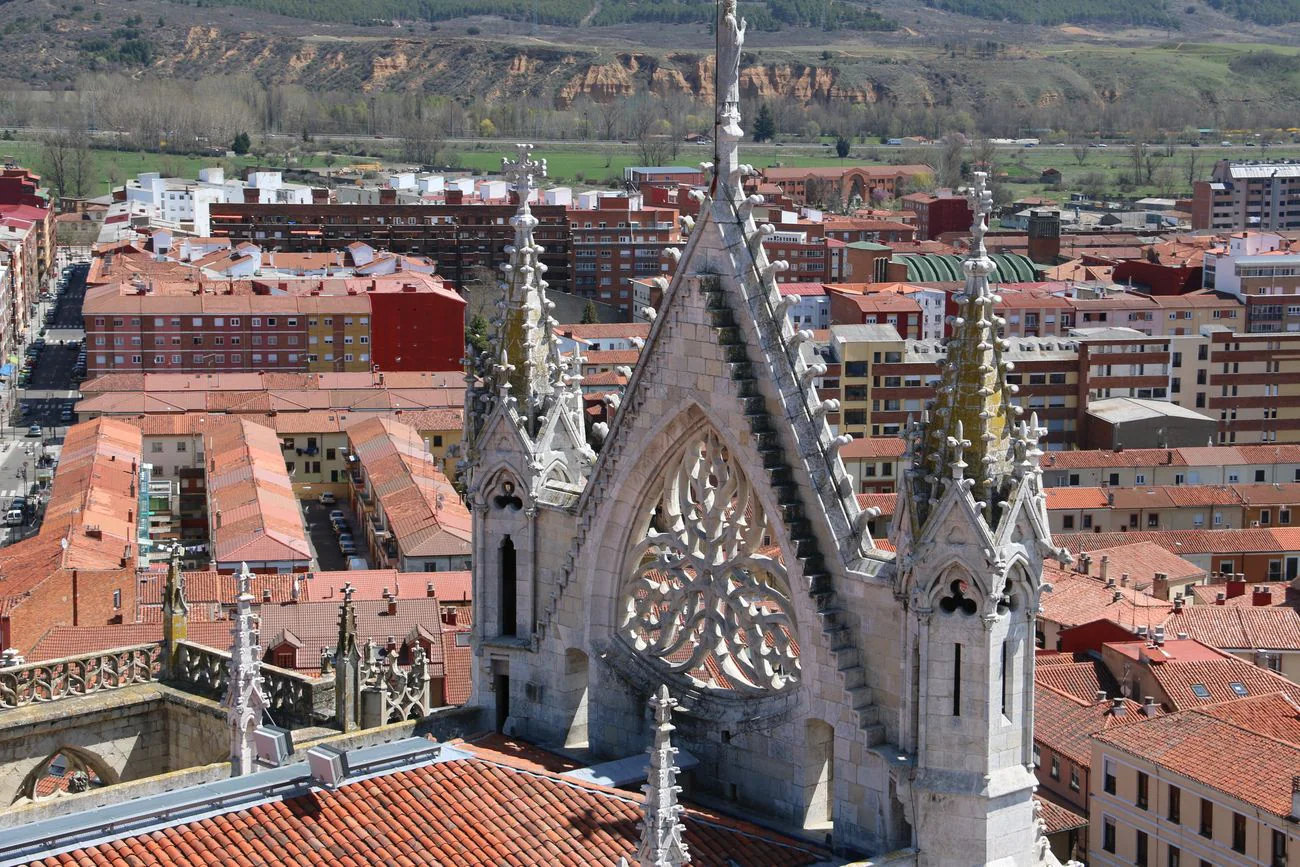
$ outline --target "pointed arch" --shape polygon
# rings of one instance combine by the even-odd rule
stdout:
[[[24,780],[15,799],[15,803],[23,799],[42,800],[119,783],[119,776],[112,766],[94,752],[84,748],[64,744],[60,746],[40,761]]]
[[[677,679],[693,690],[756,697],[786,690],[799,682],[800,657],[791,587],[782,556],[763,544],[772,534],[766,508],[740,460],[737,446],[726,439],[694,403],[673,421],[682,430],[660,459],[631,518],[623,557],[614,629],[624,645],[666,677]]]

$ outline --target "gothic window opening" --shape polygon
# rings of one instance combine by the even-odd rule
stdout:
[[[805,722],[804,803],[804,828],[810,830],[830,830],[833,825],[834,799],[834,729],[827,723],[816,719]]]
[[[588,697],[589,667],[588,656],[581,650],[570,648],[565,653],[564,699],[566,710],[571,716],[565,741],[565,748],[580,749],[588,747]]]
[[[513,636],[517,634],[517,595],[518,591],[517,580],[516,551],[514,544],[508,534],[503,539],[499,550],[500,576],[500,620],[499,633],[504,636]]]
[[[76,794],[116,783],[116,776],[98,757],[87,751],[72,747],[63,747],[52,754],[28,777],[22,793],[31,800],[45,800],[68,794]]]
[[[1001,646],[1001,697],[1002,715],[1009,720],[1011,716],[1010,705],[1009,655],[1008,645],[1004,641]]]
[[[666,469],[656,497],[643,510],[645,529],[634,541],[628,559],[629,574],[622,593],[622,638],[638,653],[699,688],[756,696],[790,688],[800,679],[800,655],[787,575],[778,552],[763,550],[763,539],[769,530],[763,507],[736,461],[713,430],[694,435]]]
[[[523,502],[516,492],[516,487],[514,482],[510,480],[504,480],[501,485],[501,493],[497,495],[493,498],[494,505],[499,509],[509,509],[513,511],[520,511],[523,507]]]
[[[974,599],[966,595],[969,585],[964,579],[954,579],[949,586],[950,593],[939,601],[940,609],[946,614],[960,613],[967,616],[974,615],[978,607]]]
[[[954,656],[952,678],[952,715],[958,718],[961,714],[962,650],[962,645],[958,642],[954,647]]]

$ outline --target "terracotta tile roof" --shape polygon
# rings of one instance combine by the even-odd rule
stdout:
[[[1040,460],[1040,465],[1045,469],[1085,469],[1115,467],[1185,466],[1179,450],[1155,449],[1126,449],[1118,452],[1105,450],[1053,451],[1045,453]],[[1224,457],[1237,457],[1233,448],[1223,448]],[[1237,464],[1242,461],[1230,461]]]
[[[115,648],[159,642],[164,638],[160,620],[156,623],[94,626],[55,626],[46,631],[26,657],[31,662],[89,654]],[[217,649],[228,649],[231,644],[231,622],[191,622],[188,633],[190,641]]]
[[[1090,533],[1054,534],[1053,539],[1057,544],[1076,554],[1083,550],[1092,551],[1121,546],[1138,542],[1152,542],[1170,552],[1182,555],[1247,553],[1300,550],[1300,533],[1294,530],[1236,529],[1231,530],[1134,531],[1125,533]]]
[[[1107,558],[1108,577],[1119,581],[1123,574],[1128,574],[1134,582],[1150,582],[1156,573],[1165,573],[1171,580],[1204,575],[1204,569],[1157,544],[1145,540],[1129,544],[1106,548],[1089,548],[1085,549],[1092,558],[1092,573],[1098,573],[1102,557]]]
[[[639,350],[632,349],[630,350],[612,350],[590,351],[584,355],[586,365],[614,364],[623,365],[632,365],[636,363],[640,355]]]
[[[1141,725],[1118,728],[1097,735],[1098,743],[1127,752],[1265,811],[1284,818],[1291,814],[1291,780],[1300,764],[1300,748],[1259,734],[1203,711],[1185,711],[1150,720]]]
[[[395,614],[389,614],[389,603],[383,600],[354,602],[357,624],[357,637],[359,645],[369,641],[381,647],[387,646],[390,638],[400,647],[422,637],[430,656],[434,678],[443,676],[443,646],[439,636],[441,629],[441,604],[435,597],[398,600]],[[294,604],[261,606],[259,643],[266,651],[278,647],[291,633],[296,652],[295,669],[319,672],[322,651],[334,648],[337,644],[339,605],[334,602],[309,602]],[[460,688],[468,691],[468,682]]]
[[[640,795],[581,783],[548,772],[475,757],[437,763],[360,780],[333,790],[321,790],[94,846],[33,862],[41,867],[60,865],[162,867],[175,864],[262,863],[309,865],[425,864],[430,865],[551,865],[569,867],[616,864],[621,856],[634,859],[639,837]],[[688,807],[682,817],[693,864],[710,867],[740,864],[767,867],[800,867],[828,860],[828,852],[747,823]]]
[[[1046,832],[1048,835],[1088,826],[1089,818],[1074,807],[1054,797],[1044,790],[1037,792],[1034,796],[1041,807],[1041,816],[1046,825]]]
[[[1104,509],[1110,506],[1105,489],[1094,487],[1056,487],[1044,489],[1048,510],[1071,510]]]
[[[857,438],[843,447],[839,452],[844,459],[854,458],[901,458],[905,450],[905,443],[901,438],[891,437],[864,437]]]
[[[1173,609],[1172,603],[1156,598],[1131,586],[1127,588],[1109,588],[1097,577],[1062,571],[1049,576],[1052,592],[1043,594],[1041,619],[1064,626],[1069,627],[1106,619],[1121,625],[1140,623],[1160,623]]]
[[[1242,595],[1225,599],[1224,605],[1230,607],[1256,607],[1255,593],[1261,589],[1266,590],[1269,594],[1269,606],[1288,606],[1300,610],[1300,589],[1294,588],[1287,583],[1275,582],[1251,583]],[[1216,605],[1218,593],[1226,593],[1226,585],[1221,583],[1191,585],[1190,589],[1193,594],[1196,605]]]
[[[1280,483],[1276,484],[1259,484],[1237,485],[1231,486],[1242,502],[1248,505],[1288,505],[1300,503],[1300,483]]]
[[[897,501],[897,495],[890,493],[888,494],[857,494],[856,497],[860,508],[879,508],[881,517],[891,517],[894,513]]]
[[[251,563],[278,562],[307,565],[311,559],[311,551],[298,502],[294,495],[278,437],[269,428],[241,419],[235,424],[219,426],[205,435],[206,485],[212,527],[213,558],[225,569],[242,561]]]
[[[363,470],[366,486],[372,491],[403,556],[418,557],[470,555],[471,519],[457,492],[428,453],[418,431],[406,425],[384,419],[371,419],[348,428],[349,443]]]
[[[1104,663],[1097,659],[1075,662],[1072,654],[1061,654],[1071,661],[1061,664],[1036,664],[1035,679],[1037,683],[1073,697],[1082,702],[1093,702],[1098,692],[1104,691],[1109,698],[1121,695],[1119,685]]]
[[[1164,623],[1166,634],[1184,633],[1191,638],[1216,648],[1239,651],[1256,649],[1300,651],[1300,614],[1293,608],[1282,606],[1246,607],[1219,605],[1188,605],[1172,613]]]
[[[1122,645],[1108,644],[1106,648],[1116,648],[1147,666],[1153,679],[1164,694],[1164,703],[1176,711],[1244,697],[1232,684],[1238,684],[1246,695],[1262,695],[1282,692],[1294,701],[1300,701],[1300,686],[1277,674],[1193,640],[1166,640],[1162,648],[1151,648],[1138,641]]]
[[[468,702],[472,691],[472,676],[473,650],[470,644],[470,630],[461,628],[445,627],[440,631],[445,675],[444,688],[444,699],[448,705],[460,705]]]
[[[627,339],[633,337],[648,338],[650,327],[648,323],[602,323],[600,324],[565,324],[558,327],[556,332],[564,336],[584,341],[599,339]]]
[[[1040,683],[1036,683],[1034,697],[1034,739],[1084,769],[1090,768],[1092,736],[1099,732],[1147,721],[1141,705],[1126,698],[1122,699],[1123,713],[1116,714],[1112,700],[1098,701],[1093,698],[1083,700]]]
[[[1283,693],[1243,698],[1204,707],[1197,710],[1247,729],[1300,747],[1300,707]]]

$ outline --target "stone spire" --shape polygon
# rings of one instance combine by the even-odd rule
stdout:
[[[1021,411],[1009,401],[1017,388],[1006,383],[1006,374],[1014,365],[1001,357],[1008,344],[997,335],[1004,321],[993,312],[1000,298],[993,290],[989,279],[997,269],[986,250],[984,239],[993,198],[986,186],[987,174],[976,171],[969,197],[974,215],[970,253],[962,264],[967,278],[963,290],[954,298],[958,306],[943,366],[943,373],[930,416],[911,428],[913,464],[923,469],[918,500],[922,520],[948,483],[968,484],[989,519],[1013,470],[1011,442],[1015,419]]]
[[[355,611],[352,600],[354,589],[349,582],[342,587],[343,599],[340,605],[338,631],[333,661],[335,684],[336,723],[343,732],[353,731],[358,724],[360,689],[360,657],[356,636],[357,631]]]
[[[744,134],[740,121],[739,69],[747,22],[739,17],[735,0],[718,0],[717,5],[715,33],[716,39],[715,84],[714,173],[709,195],[715,199],[728,198],[737,203],[742,199],[739,154],[739,144]]]
[[[230,729],[232,776],[249,774],[254,770],[255,748],[253,733],[260,723],[267,704],[262,688],[257,618],[252,612],[253,595],[250,590],[251,575],[246,564],[241,564],[241,571],[238,577],[239,591],[235,616],[226,698],[227,718]]]
[[[503,172],[512,183],[519,207],[511,222],[515,229],[514,244],[506,249],[511,261],[501,266],[504,273],[504,298],[498,303],[501,310],[494,336],[489,377],[499,399],[514,398],[519,414],[529,420],[531,435],[553,395],[562,387],[563,366],[558,351],[551,314],[554,305],[546,296],[547,283],[543,278],[547,266],[539,260],[543,249],[533,237],[539,221],[531,212],[530,199],[537,189],[535,178],[546,176],[546,162],[532,158],[532,145],[519,143],[515,160],[503,159]]]
[[[647,783],[642,787],[644,815],[641,825],[641,837],[637,852],[637,867],[679,867],[690,862],[690,857],[684,838],[684,827],[680,819],[684,809],[677,800],[681,787],[676,784],[677,769],[675,759],[679,749],[671,745],[671,734],[675,729],[671,722],[672,709],[678,704],[670,695],[667,686],[663,685],[649,703],[655,715],[654,743],[648,750],[650,757]]]
[[[162,663],[164,680],[170,677],[174,670],[179,652],[179,642],[186,640],[188,635],[188,607],[184,594],[184,584],[181,563],[184,548],[178,541],[169,548],[170,559],[163,596],[163,654]]]

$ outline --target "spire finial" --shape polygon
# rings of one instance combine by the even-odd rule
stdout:
[[[183,546],[177,541],[169,549],[170,560],[163,597],[163,679],[170,677],[179,655],[179,643],[188,639],[188,605],[185,598],[182,565]]]
[[[258,727],[267,704],[262,688],[257,617],[252,613],[251,574],[245,562],[238,577],[239,592],[232,633],[232,643],[225,703],[230,734],[230,754],[233,777],[253,772],[255,754],[254,731]]]
[[[717,0],[715,76],[715,95],[714,176],[710,192],[716,200],[721,189],[728,189],[737,202],[740,197],[738,146],[744,132],[740,124],[739,68],[747,23],[739,17],[735,0]]]
[[[653,743],[648,750],[650,757],[647,783],[642,787],[644,815],[641,824],[641,838],[637,853],[637,864],[641,867],[680,867],[690,862],[690,856],[684,838],[684,827],[680,819],[684,809],[676,800],[682,789],[676,783],[677,769],[675,760],[678,750],[671,745],[671,732],[676,729],[671,722],[671,715],[678,702],[670,696],[667,686],[662,684],[658,691],[649,701],[655,720]]]
[[[521,214],[527,211],[532,192],[536,189],[534,177],[547,177],[546,159],[536,160],[532,158],[533,144],[516,143],[516,159],[502,158],[503,175],[512,183],[517,196]]]

